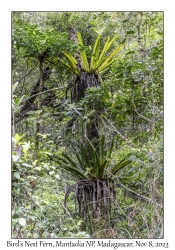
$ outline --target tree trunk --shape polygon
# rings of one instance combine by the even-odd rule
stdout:
[[[82,230],[87,231],[95,237],[101,237],[101,238],[105,237],[107,230],[111,229],[110,221],[112,209],[111,208],[113,201],[114,198],[115,200],[115,192],[114,187],[111,181],[109,180],[104,180],[96,179],[94,180],[83,180],[79,181],[76,185],[76,197],[78,201],[79,207],[79,214],[83,222],[82,225]]]

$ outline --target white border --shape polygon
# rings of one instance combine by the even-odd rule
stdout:
[[[0,126],[0,182],[0,220],[1,224],[0,231],[0,249],[7,249],[6,241],[11,239],[11,219],[10,215],[11,211],[11,135],[10,137],[11,129],[11,11],[164,11],[165,24],[164,28],[165,42],[165,61],[164,104],[164,126],[165,130],[164,135],[164,158],[165,162],[164,166],[165,170],[165,193],[164,195],[165,199],[164,203],[165,207],[165,222],[164,220],[165,229],[164,240],[153,240],[156,242],[168,242],[170,245],[169,249],[175,249],[174,236],[175,213],[174,200],[175,164],[174,156],[175,154],[175,103],[174,105],[175,96],[175,34],[174,30],[175,22],[174,6],[172,1],[166,1],[162,0],[156,1],[151,0],[143,1],[130,0],[120,1],[96,1],[92,0],[84,1],[66,1],[68,0],[58,1],[41,1],[9,0],[1,1],[0,30],[0,70],[1,74],[0,87],[0,115],[1,119]],[[124,242],[134,242],[136,240],[124,240]],[[123,242],[122,240],[117,240],[117,242]],[[144,247],[144,249],[149,249],[151,248]],[[142,240],[143,242],[147,240]]]

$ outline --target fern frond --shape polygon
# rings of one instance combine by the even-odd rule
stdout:
[[[108,157],[110,160],[112,152],[114,144],[114,138],[113,138],[110,145],[108,153]]]
[[[92,70],[96,68],[96,63],[98,59],[100,50],[100,37],[101,37],[99,34],[95,42],[93,49],[92,58],[91,56],[90,70]]]
[[[111,60],[111,61],[107,63],[106,67],[105,67],[101,70],[99,70],[99,74],[102,75],[108,70],[109,66],[110,66],[114,63],[118,61],[120,58],[121,57],[117,57]]]
[[[86,166],[86,168],[90,168],[88,169],[92,168],[92,165],[91,165],[87,150],[84,148],[83,150],[82,148],[81,154],[84,160],[84,162]]]
[[[97,68],[101,66],[99,65],[103,64],[101,63],[104,62],[104,58],[105,54],[106,54],[114,42],[116,38],[118,35],[116,34],[111,40],[110,42],[110,37],[108,37],[103,49],[97,62]]]
[[[106,156],[105,145],[105,136],[103,135],[100,140],[99,145],[99,151],[100,165],[104,162]]]
[[[123,47],[123,45],[121,45],[115,49],[107,58],[98,69],[99,71],[99,72],[103,70],[111,64],[112,61],[113,64],[112,60],[111,63],[110,60],[111,60],[115,57],[118,52],[119,54],[119,52]]]
[[[74,164],[75,162],[70,163],[72,164],[72,167],[69,163],[71,162],[68,160],[66,160],[62,158],[58,157],[51,157],[49,156],[50,159],[55,162],[58,163],[60,168],[64,171],[70,174],[71,175],[75,176],[77,178],[84,179],[88,178],[80,171],[80,168],[79,170],[75,164]]]
[[[97,152],[89,142],[87,142],[87,151],[88,149],[90,153],[92,158],[93,165],[93,169],[96,176],[97,177],[98,175],[99,170],[98,172],[98,170],[100,165],[99,158]]]
[[[80,54],[83,66],[83,67],[87,73],[88,72],[90,71],[89,66],[89,65],[85,51],[81,50],[80,49]],[[79,32],[77,32],[78,42],[80,45],[83,45],[83,41],[81,35],[81,33]]]
[[[78,167],[76,162],[71,159],[66,153],[62,153],[62,154],[66,159],[69,163],[70,164],[74,167],[77,168]]]
[[[96,68],[98,68],[100,64],[104,61],[104,55],[107,53],[108,49],[108,45],[110,41],[110,37],[108,37],[106,43],[105,43],[102,51],[96,63]]]
[[[61,59],[57,58],[57,62],[58,61],[66,68],[73,73],[79,76],[80,74],[79,69],[78,71],[78,67],[74,68],[76,67],[71,67],[70,64],[68,64],[62,61]]]
[[[104,176],[105,169],[107,166],[108,159],[107,161],[107,158],[104,162],[99,168],[98,178],[103,178]]]
[[[76,59],[70,54],[66,53],[68,52],[62,51],[63,54],[67,59],[70,63],[76,67],[77,63]]]
[[[118,34],[116,34],[111,40],[108,45],[107,47],[107,51],[106,52],[108,51],[114,42],[115,40],[118,36]]]
[[[82,170],[85,171],[86,171],[86,167],[84,163],[83,162],[83,161],[80,157],[78,153],[76,153],[76,157],[80,165]],[[81,154],[81,153],[80,152],[80,154]]]
[[[65,57],[67,60],[70,66],[74,71],[78,71],[79,72],[76,59],[70,54],[67,54],[69,53],[62,51],[64,52],[62,52]]]
[[[126,161],[121,164],[117,164],[111,171],[112,174],[114,175],[120,170],[128,165],[133,161],[129,160],[127,161]]]

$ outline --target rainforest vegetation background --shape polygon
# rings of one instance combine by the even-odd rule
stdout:
[[[163,231],[163,12],[12,12],[12,238],[163,238]]]

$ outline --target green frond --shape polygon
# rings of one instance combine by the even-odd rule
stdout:
[[[76,59],[70,54],[68,54],[68,53],[64,51],[62,52],[63,54],[67,59],[70,63],[76,67],[77,63]]]
[[[132,161],[130,160],[127,160],[123,161],[123,163],[119,163],[115,165],[116,166],[112,168],[111,173],[114,175],[120,170],[125,167],[129,165]]]
[[[98,154],[96,152],[96,156],[95,154],[96,157],[95,168],[96,177],[98,178],[99,177],[101,164],[100,163],[100,158]]]
[[[108,37],[106,43],[105,43],[102,51],[96,63],[96,68],[98,68],[100,64],[104,61],[104,55],[107,53],[108,49],[108,45],[110,41],[110,37]]]
[[[92,158],[92,161],[95,162],[96,158],[96,149],[92,146],[90,142],[88,140],[87,144],[87,148],[91,154]]]
[[[93,164],[92,164],[94,172],[97,178],[98,174],[98,171],[100,164],[99,158],[97,152],[89,142],[87,142],[87,151],[88,149],[90,153],[92,158],[91,157],[92,161]]]
[[[87,178],[81,171],[76,168],[69,166],[64,166],[62,167],[63,171],[67,171],[69,174],[73,175],[78,178],[81,179],[87,179]]]
[[[100,50],[100,37],[101,37],[99,34],[95,42],[93,49],[92,58],[91,56],[90,70],[92,70],[96,68],[96,63],[98,59]]]
[[[107,158],[104,162],[99,168],[98,178],[103,178],[104,177],[105,169],[107,166],[108,159],[107,161]]]
[[[114,138],[113,138],[110,145],[108,153],[108,157],[110,160],[111,157],[114,144]]]
[[[103,64],[101,63],[104,62],[104,58],[105,54],[106,54],[114,42],[116,38],[118,35],[116,34],[111,40],[110,42],[110,37],[108,37],[103,49],[97,62],[97,68],[101,66],[99,65]]]
[[[76,178],[81,179],[86,179],[84,178],[80,175],[76,174],[78,173],[71,172],[71,171],[64,168],[63,171],[68,174]]]
[[[117,57],[111,60],[111,61],[107,63],[106,67],[99,71],[100,75],[102,75],[107,71],[109,66],[116,62],[121,58],[119,57]]]
[[[74,153],[76,154],[76,157],[79,163],[82,170],[86,171],[86,166],[83,161],[80,157],[78,153]]]
[[[71,165],[76,168],[78,167],[76,162],[69,157],[66,153],[62,153],[62,154]]]
[[[86,166],[86,168],[92,168],[92,167],[88,154],[87,150],[84,148],[83,148],[81,152],[81,156],[83,157],[84,163]]]
[[[67,60],[70,66],[75,72],[79,72],[76,59],[70,54],[67,54],[69,53],[62,51],[64,52],[62,52],[65,57]]]
[[[101,164],[99,174],[99,178],[103,177],[107,174],[105,174],[105,169],[107,169],[111,160],[111,156],[113,148],[114,143],[114,139],[113,138],[110,144],[109,150],[105,150],[105,136],[102,136],[101,141],[100,139],[99,150],[100,162]]]
[[[68,64],[62,61],[61,59],[57,58],[57,62],[58,61],[66,68],[73,73],[79,76],[80,74],[79,69],[78,71],[78,67],[75,68],[75,67],[70,66],[70,64]]]
[[[64,159],[60,157],[56,156],[54,156],[50,158],[52,159],[52,160],[60,164],[60,163],[63,164],[61,163],[66,164],[69,163]]]
[[[103,165],[104,159],[105,161],[107,151],[105,151],[105,136],[103,135],[99,143],[99,147],[98,145],[99,149],[100,166],[102,163]]]
[[[49,157],[51,160],[59,164],[59,167],[64,171],[70,174],[71,175],[75,176],[77,178],[82,179],[86,179],[87,177],[82,173],[80,169],[78,169],[74,161],[70,160],[70,159],[66,154],[67,160],[64,159],[60,157]],[[71,164],[71,165],[69,164],[70,162]]]
[[[111,63],[110,60],[111,60],[116,56],[116,54],[120,52],[120,51],[123,47],[123,45],[121,45],[117,47],[107,58],[98,69],[100,73],[100,71],[102,71],[111,64],[112,61],[113,64],[112,60]]]
[[[87,73],[88,72],[90,71],[89,66],[89,65],[85,51],[81,50],[80,49],[80,54],[83,66],[83,67]],[[80,45],[83,45],[83,41],[81,35],[81,33],[79,32],[77,32],[78,42]]]
[[[108,45],[107,47],[107,51],[108,51],[118,36],[118,34],[116,34],[111,40]]]

